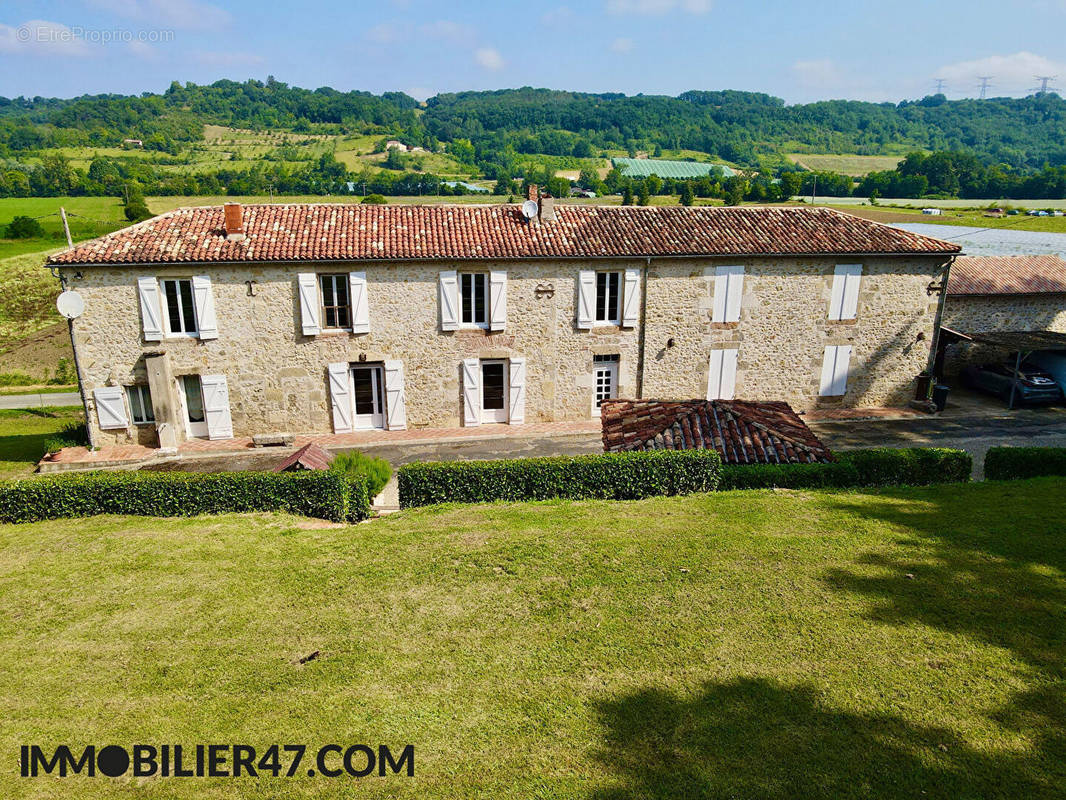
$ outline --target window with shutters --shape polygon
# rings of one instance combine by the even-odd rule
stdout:
[[[621,272],[596,272],[596,281],[595,322],[599,323],[621,325]]]
[[[594,368],[594,386],[593,415],[599,415],[603,401],[617,398],[618,386],[618,376],[619,354],[597,355],[593,356]]]
[[[154,424],[155,420],[149,387],[141,385],[125,386],[132,423],[140,425]]]
[[[715,274],[712,316],[712,323],[739,323],[742,303],[744,275],[745,267],[737,265],[715,267]]]
[[[847,264],[835,266],[828,318],[833,321],[855,320],[857,316],[860,283],[862,276],[862,264]]]
[[[349,287],[349,276],[346,272],[342,274],[323,274],[319,276],[323,313],[323,329],[348,329],[352,328],[351,301]]]
[[[164,316],[167,327],[167,334],[173,336],[186,336],[195,337],[199,333],[197,323],[192,279],[163,279],[161,283],[163,291],[163,300],[166,312]]]
[[[819,395],[824,396],[841,396],[846,394],[849,365],[852,349],[852,345],[830,345],[825,348]]]
[[[489,277],[488,273],[460,273],[458,284],[460,319],[461,325],[468,327],[487,328],[489,323],[488,299]]]

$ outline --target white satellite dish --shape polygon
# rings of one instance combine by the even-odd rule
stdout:
[[[531,219],[537,216],[538,212],[538,205],[536,201],[532,200],[527,200],[522,204],[521,211],[524,217]]]
[[[84,300],[78,292],[71,290],[65,290],[57,297],[56,306],[60,314],[68,319],[74,319],[80,316],[84,311],[85,305]]]

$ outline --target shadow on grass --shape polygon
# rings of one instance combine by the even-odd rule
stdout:
[[[812,686],[788,687],[764,679],[743,679],[732,682],[707,684],[695,698],[649,689],[605,702],[597,709],[607,737],[600,759],[618,776],[615,785],[595,793],[596,800],[702,798],[988,798],[1052,797],[1061,790],[1039,765],[1062,754],[1061,728],[1053,739],[1033,742],[1033,750],[1022,755],[996,755],[974,750],[947,729],[915,726],[897,717],[848,713],[823,706]],[[1044,698],[1033,697],[1032,713],[1041,714]]]
[[[54,433],[38,433],[32,434],[0,436],[0,461],[13,462],[24,462],[28,465],[36,464],[45,453],[46,441],[54,436]]]

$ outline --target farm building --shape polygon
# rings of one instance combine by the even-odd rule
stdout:
[[[720,170],[723,176],[728,177],[735,175],[735,171],[726,165],[684,161],[648,159],[613,158],[611,163],[619,172],[627,177],[636,178],[642,178],[653,175],[666,179],[692,179],[704,177],[710,174],[715,170]]]

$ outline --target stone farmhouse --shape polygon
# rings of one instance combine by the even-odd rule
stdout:
[[[441,206],[300,204],[182,208],[52,256],[66,287],[83,295],[85,312],[73,322],[73,337],[95,443],[175,447],[187,438],[345,432],[363,428],[447,427],[577,420],[595,417],[607,398],[784,400],[795,407],[900,405],[911,399],[915,375],[927,368],[939,301],[929,289],[958,251],[958,246],[823,208],[603,207],[560,205],[543,196],[531,220],[515,205]]]

